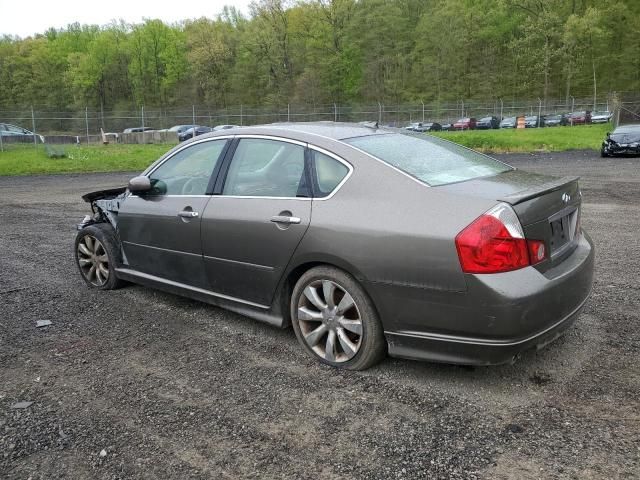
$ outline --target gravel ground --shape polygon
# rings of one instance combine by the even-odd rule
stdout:
[[[640,159],[600,159],[594,151],[556,154],[504,155],[500,158],[516,166],[541,173],[581,175],[584,198],[583,223],[597,245],[597,270],[594,292],[576,326],[544,351],[527,353],[513,366],[470,368],[389,359],[365,373],[344,372],[320,366],[303,354],[291,330],[280,330],[210,306],[136,286],[108,293],[87,290],[75,269],[71,255],[75,223],[88,211],[79,193],[124,183],[129,174],[102,174],[0,178],[0,479],[223,478],[485,478],[490,479],[577,478],[640,478],[640,362],[638,233],[640,229]],[[36,328],[36,320],[51,320],[52,326]],[[21,401],[34,402],[24,409],[11,408]]]

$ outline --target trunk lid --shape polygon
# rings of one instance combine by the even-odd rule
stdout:
[[[548,259],[536,265],[539,270],[543,271],[563,261],[577,247],[580,216],[581,194],[577,177],[556,177],[515,170],[511,170],[495,176],[475,179],[469,181],[435,187],[454,194],[494,200],[510,204],[519,218],[527,239],[544,241]]]

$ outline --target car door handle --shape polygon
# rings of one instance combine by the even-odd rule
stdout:
[[[276,216],[271,217],[270,221],[275,223],[282,224],[299,224],[301,223],[301,219],[299,217],[289,216],[276,215]]]
[[[187,210],[183,210],[185,211],[180,211],[178,214],[179,217],[188,218],[195,218],[199,216],[199,213],[195,211]]]

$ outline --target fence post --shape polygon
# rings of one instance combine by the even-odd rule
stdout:
[[[0,133],[0,152],[3,152],[4,151],[3,144],[2,136]]]
[[[35,117],[34,113],[33,106],[31,106],[32,125],[33,137],[34,143],[34,147],[37,148],[37,137],[36,132]]]
[[[103,131],[105,130],[104,117],[104,110],[103,103],[101,100],[101,126]]]
[[[144,105],[142,105],[141,108],[141,115],[142,133],[142,142],[145,143],[145,135],[144,128],[145,124],[144,119]]]
[[[383,108],[381,103],[379,102],[378,101],[379,111],[378,125],[382,125],[382,108]]]
[[[461,117],[463,118],[465,117],[464,106],[464,101],[462,98],[461,103]]]
[[[89,132],[88,113],[88,107],[85,107],[85,121],[86,133],[86,137],[87,145],[89,145]]]
[[[287,104],[287,121],[289,124],[290,120],[290,104]]]
[[[421,101],[422,107],[422,121],[424,124],[425,120],[425,106],[423,101]]]
[[[192,123],[194,126],[195,128],[196,122],[196,116],[195,109],[195,105],[192,105]]]
[[[538,115],[537,119],[538,127],[540,127],[540,120],[542,105],[542,100],[538,97],[539,106],[538,111]]]
[[[337,122],[338,116],[337,106],[335,102],[333,105],[334,107],[334,122]]]
[[[244,105],[240,104],[240,126],[243,126],[243,106]]]

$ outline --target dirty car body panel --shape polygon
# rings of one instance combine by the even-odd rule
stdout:
[[[429,182],[370,152],[370,144],[399,141],[394,131],[331,122],[310,124],[281,124],[234,129],[204,135],[173,149],[142,173],[147,176],[179,151],[197,143],[223,140],[229,143],[212,172],[205,193],[196,197],[147,198],[120,190],[86,197],[96,214],[82,224],[106,220],[114,226],[124,247],[123,264],[116,269],[120,278],[202,300],[282,327],[289,324],[288,304],[293,281],[314,265],[330,265],[348,272],[361,284],[380,315],[390,356],[454,363],[485,365],[511,362],[525,349],[545,346],[573,323],[588,298],[593,280],[594,246],[580,226],[581,192],[576,178],[558,178],[528,173],[500,164],[495,173],[456,181]],[[500,273],[465,273],[455,239],[466,228],[498,204],[515,213],[526,238],[534,238],[544,246],[545,258],[534,265]],[[229,165],[240,142],[249,139],[291,143],[304,151],[304,177],[309,189],[299,189],[287,198],[233,194],[225,190],[232,176]],[[329,195],[318,196],[314,189],[313,150],[342,161],[349,172]],[[424,141],[435,142],[434,152],[463,148],[428,136]],[[196,223],[178,216],[186,207],[199,213]],[[460,155],[480,155],[469,151],[455,150]],[[293,222],[277,223],[284,216]]]

